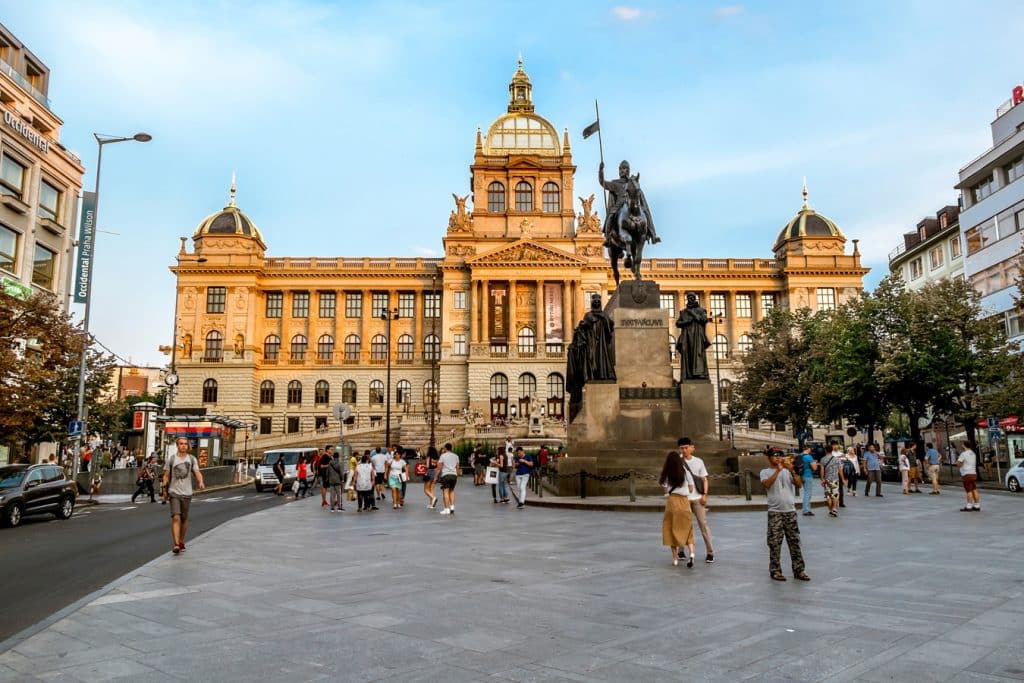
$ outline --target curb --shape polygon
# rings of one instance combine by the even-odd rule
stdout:
[[[536,507],[594,511],[635,512],[664,512],[664,501],[656,503],[650,502],[639,503],[617,502],[587,503],[585,499],[557,500],[538,498],[526,500],[526,505]],[[767,510],[767,503],[736,504],[732,503],[716,503],[709,501],[708,512],[763,512]],[[812,508],[822,508],[827,506],[824,500],[816,500],[811,503]]]
[[[206,488],[200,491],[198,490],[193,493],[197,496],[238,488],[242,488],[252,484],[252,478],[244,482],[228,484],[211,487]],[[124,502],[116,503],[112,502],[106,503],[96,500],[76,500],[76,507],[83,506],[109,505],[113,504],[120,505]],[[109,495],[120,495],[118,494],[106,494]]]

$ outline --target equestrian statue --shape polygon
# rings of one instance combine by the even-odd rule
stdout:
[[[605,179],[603,160],[599,167],[599,183],[608,193],[608,206],[604,225],[605,245],[608,249],[613,274],[617,285],[620,280],[618,261],[624,256],[624,266],[633,273],[635,280],[641,280],[640,271],[644,247],[649,240],[654,245],[661,241],[656,233],[651,212],[639,183],[639,173],[631,177],[629,162],[624,160],[619,164],[619,177],[610,181]]]

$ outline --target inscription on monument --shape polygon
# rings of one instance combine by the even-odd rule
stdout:
[[[667,328],[667,321],[658,319],[621,319],[618,326],[625,328]]]

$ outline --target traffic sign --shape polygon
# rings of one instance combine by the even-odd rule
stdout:
[[[1001,434],[999,429],[989,429],[988,433],[988,437],[990,441],[997,441],[1001,439]]]
[[[82,435],[83,427],[82,421],[78,420],[73,420],[69,422],[68,431],[68,437],[77,437]]]
[[[998,422],[997,418],[993,417],[988,417],[986,421],[987,421],[987,427],[991,430],[998,428]]]

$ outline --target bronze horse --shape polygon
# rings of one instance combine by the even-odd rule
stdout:
[[[640,271],[644,246],[649,236],[647,219],[640,202],[639,174],[630,177],[626,189],[627,199],[613,216],[613,227],[609,249],[609,255],[616,285],[620,282],[620,274],[618,268],[618,259],[624,256],[624,266],[632,272],[636,281],[641,279]]]

